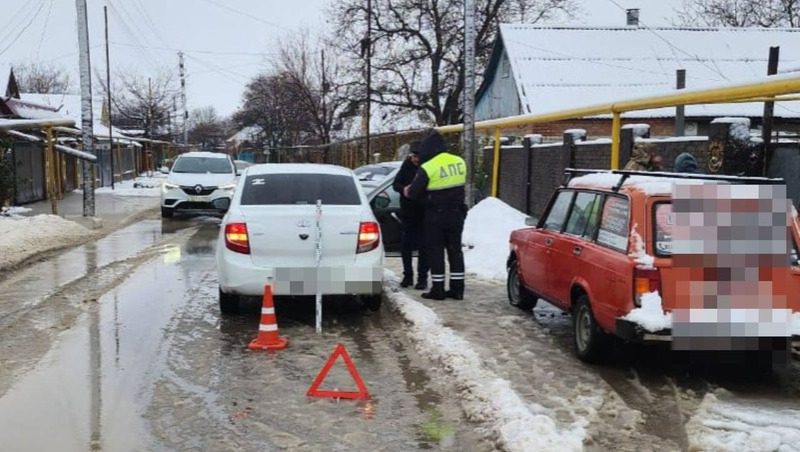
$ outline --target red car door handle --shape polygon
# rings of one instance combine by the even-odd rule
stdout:
[[[576,246],[573,249],[573,255],[577,255],[576,256],[580,255],[582,251],[582,247]]]

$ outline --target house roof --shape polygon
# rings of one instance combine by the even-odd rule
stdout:
[[[28,118],[43,119],[53,117],[67,117],[74,120],[78,129],[82,128],[82,115],[81,96],[69,94],[45,94],[21,93],[21,102],[17,101],[21,106],[22,110],[17,110],[19,115]],[[102,124],[101,120],[103,105],[103,101],[98,98],[93,98],[93,133],[96,138],[102,140],[107,140],[109,133],[108,127]],[[125,142],[131,138],[115,127],[112,127],[112,137]],[[16,99],[9,99],[10,103]]]
[[[797,69],[800,65],[800,29],[730,28],[554,27],[543,27],[515,24],[500,24],[500,31],[478,99],[497,75],[502,50],[507,51],[523,114],[537,114],[634,98],[665,94],[675,89],[676,69],[686,69],[686,88],[702,88],[747,81],[765,77],[770,46],[780,46],[780,67]],[[755,117],[763,115],[763,103],[686,106],[687,117],[745,116]],[[800,102],[778,102],[775,107],[775,117],[800,118]],[[674,107],[627,113],[625,117],[674,117]]]

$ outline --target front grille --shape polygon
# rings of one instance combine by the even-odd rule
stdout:
[[[181,188],[187,195],[198,196],[205,196],[209,195],[217,189],[217,187],[204,187],[198,194],[194,187],[185,186],[181,186]]]
[[[175,207],[179,210],[216,210],[212,203],[200,202],[183,202],[179,204]]]

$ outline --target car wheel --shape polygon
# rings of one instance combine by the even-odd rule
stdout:
[[[361,297],[363,305],[372,311],[377,311],[379,310],[383,300],[382,294],[378,294],[376,295],[365,295]]]
[[[219,304],[220,310],[222,314],[234,314],[238,313],[239,309],[239,296],[234,294],[224,293],[220,287],[219,289]]]
[[[510,262],[508,269],[507,282],[507,291],[509,302],[512,306],[525,310],[530,310],[536,306],[538,297],[522,285],[519,276],[517,261],[518,260],[514,259]]]
[[[590,306],[588,296],[584,294],[578,298],[575,304],[573,312],[574,346],[577,356],[582,360],[588,362],[598,362],[603,357],[607,345],[608,337],[599,327],[597,324]]]
[[[173,208],[161,207],[161,217],[164,218],[172,218],[174,213],[174,209]]]

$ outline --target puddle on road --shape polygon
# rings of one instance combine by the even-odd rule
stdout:
[[[209,272],[213,265],[209,258],[198,259],[189,251],[194,245],[188,244],[182,248],[180,266],[157,259],[142,266],[118,287],[104,296],[70,329],[59,336],[56,343],[35,368],[17,381],[0,400],[0,442],[3,450],[62,450],[66,451],[105,450],[152,450],[152,442],[142,418],[143,412],[149,401],[150,387],[163,370],[175,316],[185,301],[184,294],[191,291],[196,278],[191,272]],[[126,243],[140,249],[160,239],[160,222],[146,222],[128,229],[97,248],[103,250],[102,263],[124,258],[135,253],[124,249]],[[193,239],[200,242],[209,241],[208,234],[195,234]],[[40,434],[46,425],[47,435]]]

